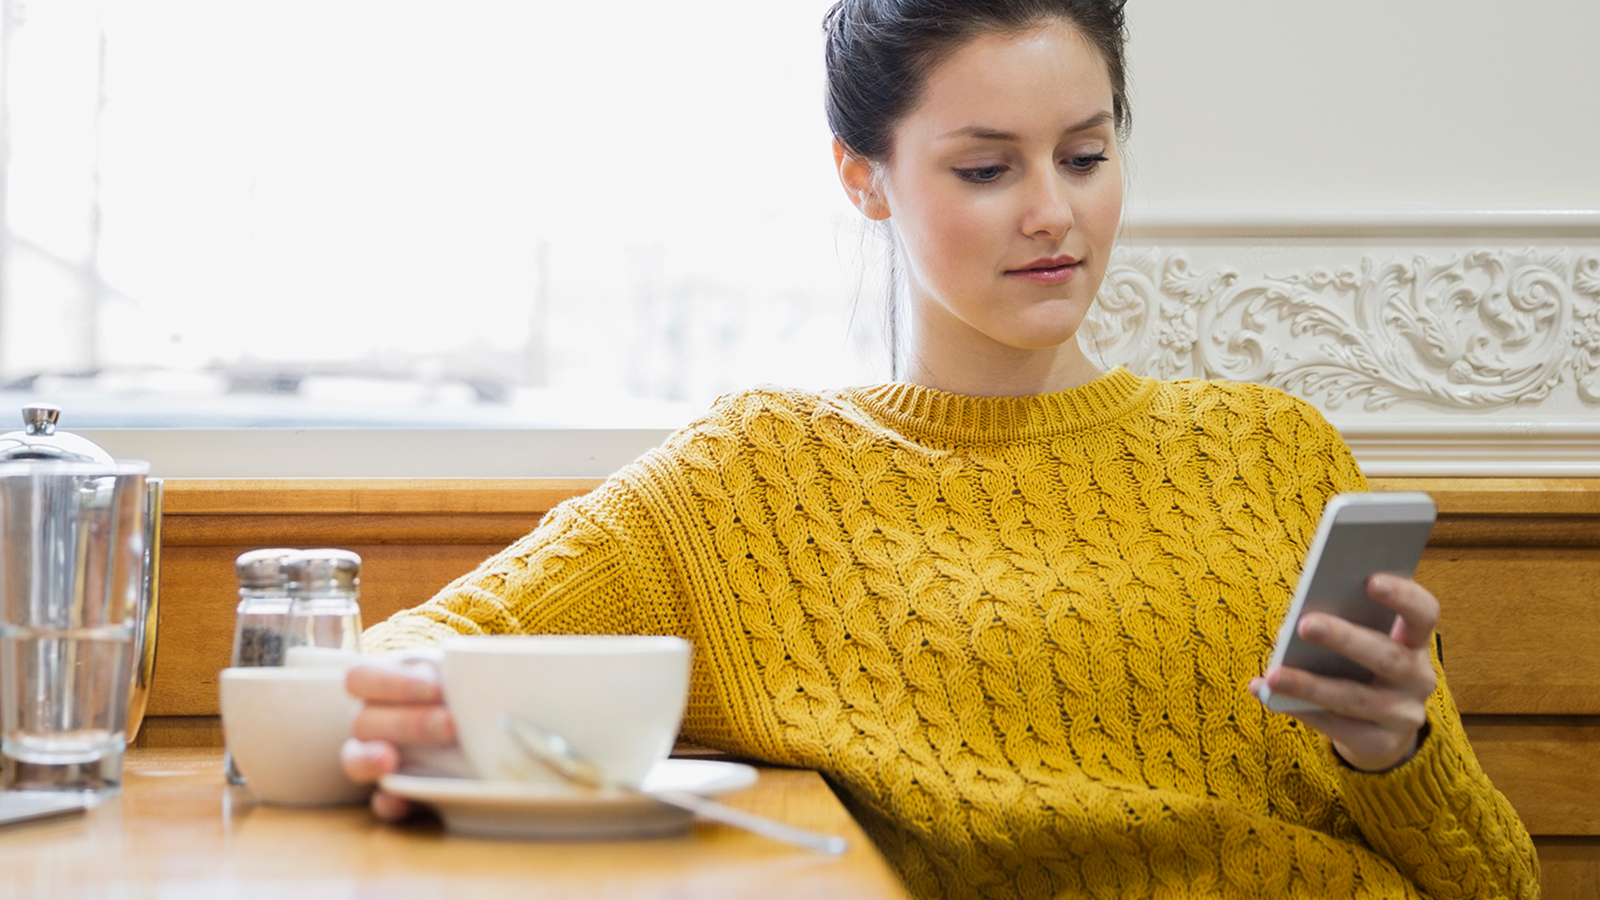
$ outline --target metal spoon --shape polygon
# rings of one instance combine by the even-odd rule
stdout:
[[[726,806],[692,793],[679,791],[645,791],[611,781],[600,768],[580,754],[560,736],[515,714],[506,713],[501,723],[522,750],[530,757],[571,782],[594,789],[613,789],[654,800],[689,811],[703,818],[723,823],[759,835],[830,855],[842,854],[848,847],[844,837],[823,834],[789,825]]]

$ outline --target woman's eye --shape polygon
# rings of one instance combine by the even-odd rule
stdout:
[[[997,165],[966,169],[956,169],[956,174],[962,179],[969,182],[982,184],[995,181],[1005,172],[1006,167]]]
[[[1095,170],[1100,164],[1109,161],[1105,155],[1091,155],[1089,156],[1071,157],[1065,160],[1065,165],[1070,169],[1081,174],[1086,174]]]

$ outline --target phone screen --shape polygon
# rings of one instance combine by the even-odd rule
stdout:
[[[1393,625],[1395,613],[1371,599],[1367,591],[1367,581],[1373,573],[1390,573],[1409,578],[1413,575],[1432,528],[1432,520],[1418,521],[1346,523],[1336,519],[1313,571],[1301,574],[1312,578],[1300,613],[1317,610],[1387,634]],[[1366,682],[1373,678],[1370,671],[1338,653],[1295,639],[1282,660],[1282,664],[1324,675]]]

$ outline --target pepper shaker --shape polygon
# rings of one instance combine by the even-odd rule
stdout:
[[[297,552],[289,549],[273,548],[246,552],[236,559],[236,571],[239,581],[239,601],[236,612],[236,625],[231,666],[238,667],[282,666],[283,662],[283,637],[291,602],[288,587],[288,574],[284,564]],[[232,784],[244,784],[244,779],[235,766],[230,753],[225,750],[225,770],[227,781]]]

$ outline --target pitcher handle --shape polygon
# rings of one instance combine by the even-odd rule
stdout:
[[[143,570],[132,650],[133,661],[126,735],[130,745],[137,735],[145,717],[155,667],[158,638],[163,486],[161,478],[146,478],[146,510]]]

